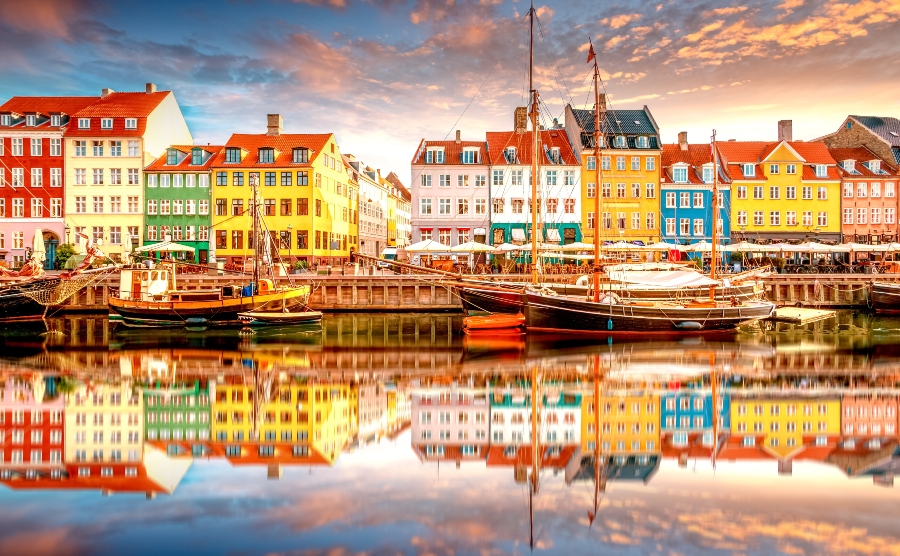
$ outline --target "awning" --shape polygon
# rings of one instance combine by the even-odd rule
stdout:
[[[169,241],[162,242],[137,248],[134,252],[186,252],[193,253],[195,252],[195,248]]]
[[[486,235],[486,229],[484,228],[475,228],[473,234],[476,235]]]
[[[511,230],[512,234],[512,239],[515,241],[525,241],[526,239],[525,230],[522,228],[514,228]]]
[[[627,283],[676,288],[709,286],[719,284],[719,282],[711,279],[697,272],[684,270],[676,271],[642,271],[608,271],[609,280]]]
[[[547,229],[546,234],[547,234],[546,241],[551,242],[559,242],[561,239],[559,230],[555,228]]]

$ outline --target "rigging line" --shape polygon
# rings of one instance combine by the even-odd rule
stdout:
[[[463,117],[471,105],[480,93],[485,84],[501,61],[500,60],[499,57],[488,74],[484,79],[481,84],[478,88],[475,93],[452,126],[443,139],[446,141],[450,134],[456,127],[456,126]]]
[[[539,18],[535,11],[535,19],[537,22],[542,41],[545,45],[548,53],[553,61],[559,80],[557,80],[557,88],[564,105],[566,99],[563,97],[562,92],[559,88],[559,83],[561,81],[569,97],[569,103],[571,104],[573,100],[571,92],[568,87],[562,79],[562,74],[559,68],[558,62],[551,49],[544,33],[543,27]]]

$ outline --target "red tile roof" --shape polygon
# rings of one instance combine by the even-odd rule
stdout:
[[[891,163],[880,158],[867,148],[861,147],[857,148],[830,148],[829,152],[833,159],[839,164],[843,161],[848,160],[855,160],[854,168],[859,174],[852,174],[844,171],[842,167],[840,169],[841,176],[847,178],[866,178],[871,177],[892,179],[896,179],[900,174],[897,169]],[[880,160],[882,170],[887,172],[887,174],[876,174],[861,163],[873,160]]]
[[[271,136],[264,134],[233,134],[224,147],[215,157],[211,167],[217,168],[242,167],[255,167],[260,166],[258,159],[258,149],[269,146],[277,151],[274,163],[267,163],[262,166],[283,167],[287,166],[298,167],[310,166],[318,155],[322,152],[329,140],[333,139],[333,134],[283,134],[275,136]],[[238,147],[248,152],[239,163],[225,163],[227,147]],[[309,156],[309,164],[299,164],[293,163],[293,148],[307,148],[312,151]]]
[[[427,141],[423,139],[417,149],[411,164],[425,164],[425,153],[428,147],[444,147],[444,161],[443,165],[456,165],[461,164],[461,154],[465,147],[478,147],[478,155],[476,163],[481,164],[487,164],[487,159],[486,155],[487,149],[487,144],[483,141],[461,141],[457,144],[455,140],[445,141]]]
[[[71,116],[97,101],[100,97],[80,97],[76,96],[64,97],[12,97],[12,98],[0,106],[0,113],[9,112],[16,114],[37,113],[47,117],[46,121],[40,123],[34,128],[24,128],[24,119],[11,126],[0,126],[0,129],[33,129],[40,128],[45,129],[49,127],[49,113],[61,113]]]
[[[702,172],[702,166],[712,162],[712,154],[709,144],[689,144],[687,150],[682,150],[679,144],[663,145],[661,160],[664,173],[663,182],[674,183],[673,174],[670,167],[677,163],[685,163],[692,167],[687,175],[690,184],[704,184],[701,178]],[[719,176],[719,184],[731,182],[726,172],[722,172]]]
[[[1,481],[11,489],[33,490],[102,490],[120,493],[172,493],[169,488],[157,482],[148,476],[146,468],[143,464],[127,463],[87,463],[83,464],[68,464],[64,466],[68,476],[63,476],[58,479],[42,476],[36,479],[16,478]],[[90,468],[90,476],[82,477],[78,475],[78,468]],[[102,477],[102,468],[111,468],[114,475],[107,477]],[[126,468],[136,468],[136,476],[132,477],[125,476]]]
[[[171,92],[166,91],[151,93],[135,92],[111,93],[86,107],[72,116],[70,123],[66,131],[66,137],[139,137],[143,135],[146,129],[146,119]],[[77,118],[90,118],[90,129],[78,129]],[[138,119],[136,129],[125,129],[125,118],[133,118]],[[101,118],[111,118],[114,126],[110,129],[101,129]]]
[[[407,201],[411,201],[411,193],[402,183],[397,175],[392,171],[388,175],[385,179],[394,185],[397,189],[401,197]]]
[[[167,148],[173,148],[187,155],[179,164],[172,166],[166,165],[167,157],[167,152],[155,160],[145,168],[145,171],[189,171],[208,170],[215,159],[217,154],[225,147],[221,146],[180,146],[174,145]],[[191,164],[192,156],[192,149],[196,147],[212,154],[205,163],[199,166],[195,166]]]
[[[529,165],[533,162],[531,158],[532,130],[519,134],[513,131],[505,132],[487,132],[486,136],[490,157],[489,163],[493,165],[508,164],[504,156],[504,152],[507,147],[516,147],[519,165]],[[571,147],[565,130],[551,129],[553,130],[542,130],[540,138],[542,146],[548,149],[555,147],[559,148],[562,162],[565,165],[579,166],[580,162]],[[551,165],[545,156],[540,159],[542,165]]]
[[[833,165],[835,162],[824,142],[790,142],[789,145],[809,164],[828,164]]]
[[[723,159],[723,164],[756,163],[760,161],[762,157],[761,154],[769,143],[762,141],[727,141],[715,143],[720,155]]]
[[[507,445],[491,445],[488,450],[486,466],[508,466],[523,465],[530,466],[532,463],[532,445],[520,445],[516,447],[516,453],[510,456],[505,455]],[[549,456],[547,452],[551,447],[546,446],[542,447],[544,451],[541,463],[542,468],[551,468],[564,469],[579,447],[575,445],[560,446],[559,455]]]
[[[718,459],[723,460],[757,460],[764,459],[768,460],[775,459],[773,455],[764,449],[764,445],[765,435],[749,435],[756,438],[756,446],[742,446],[743,436],[732,436],[728,438],[719,453]]]

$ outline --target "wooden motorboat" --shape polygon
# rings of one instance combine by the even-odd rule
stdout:
[[[871,297],[873,307],[877,313],[884,313],[893,314],[900,313],[900,283],[880,282],[872,282]]]
[[[521,314],[512,315],[506,314],[495,314],[483,316],[470,316],[464,318],[464,331],[503,330],[519,328],[525,325],[525,316]]]
[[[314,322],[318,322],[322,319],[323,313],[318,311],[306,310],[295,312],[271,311],[255,311],[238,313],[239,320],[246,325],[253,326],[281,325],[294,324],[306,324]]]

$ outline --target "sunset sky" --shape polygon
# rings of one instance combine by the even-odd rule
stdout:
[[[420,138],[442,139],[460,128],[465,139],[484,139],[484,132],[512,129],[512,111],[527,98],[528,2],[507,0],[234,0],[226,2],[172,1],[32,0],[0,3],[0,102],[14,95],[96,95],[104,86],[119,91],[142,90],[146,81],[174,91],[198,144],[223,143],[232,132],[265,132],[265,113],[282,113],[286,132],[335,132],[343,150],[386,172],[394,169],[408,185],[409,163]],[[535,79],[546,106],[545,123],[562,116],[566,102],[581,107],[590,103],[587,39],[594,38],[612,109],[649,106],[661,128],[664,142],[674,142],[679,131],[688,131],[691,142],[707,142],[713,127],[722,139],[775,139],[778,119],[793,119],[796,139],[811,139],[835,130],[847,114],[900,115],[900,67],[894,62],[900,52],[900,0],[863,0],[856,2],[781,0],[752,2],[555,0],[536,3]]]

